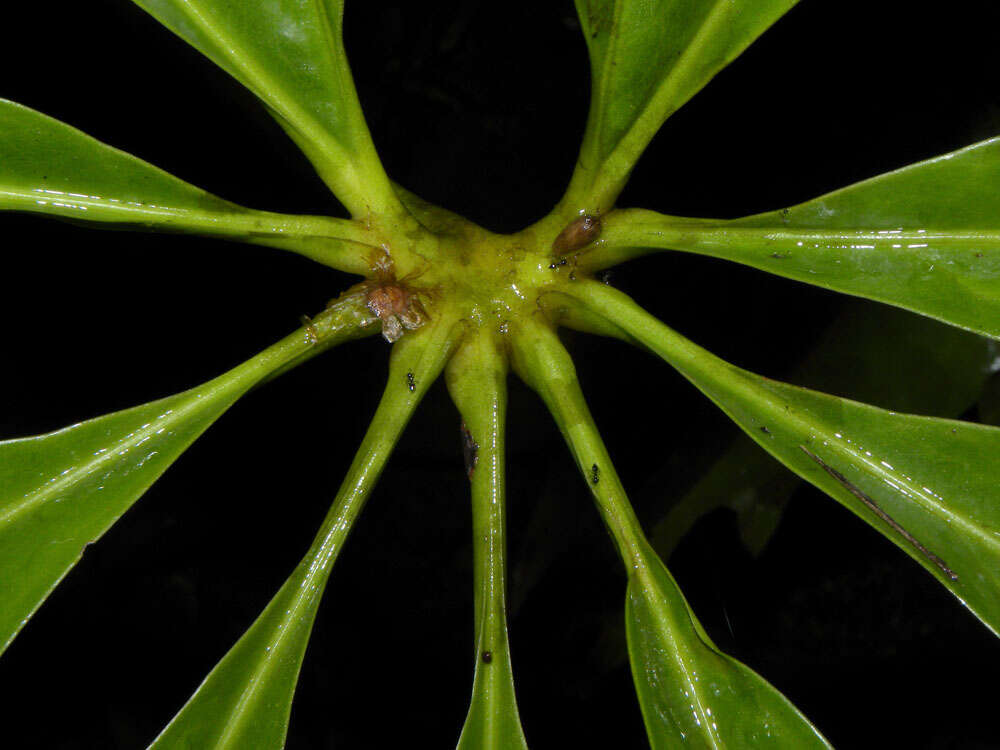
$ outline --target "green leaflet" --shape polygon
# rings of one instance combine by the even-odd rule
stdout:
[[[376,154],[357,97],[342,43],[343,0],[132,0],[250,89],[266,106],[314,165],[321,177],[355,217],[364,218],[373,213],[388,216],[401,210]]]
[[[317,216],[291,216],[247,209],[205,192],[135,157],[100,142],[70,126],[21,105],[0,99],[0,209],[46,214],[80,222],[111,223],[164,231],[194,232],[291,250],[336,268],[359,273],[368,271],[366,255],[370,238],[361,225],[351,221]]]
[[[472,496],[475,595],[474,599],[476,631],[475,673],[471,703],[458,745],[459,750],[528,750],[516,702],[506,622],[505,452],[506,389],[506,362],[491,334],[481,333],[469,342],[449,364],[447,375],[449,391],[463,419],[463,438]]]
[[[633,674],[650,742],[654,749],[682,746],[716,748],[722,747],[743,748],[758,740],[770,740],[775,746],[792,748],[829,747],[813,726],[779,692],[745,665],[717,651],[655,553],[650,549],[582,395],[570,357],[551,330],[533,323],[513,332],[513,360],[518,373],[537,391],[548,407],[563,434],[621,554],[628,577],[626,620]]]
[[[696,620],[671,574],[650,549],[642,565],[629,578],[625,612],[628,647],[634,680],[652,750],[680,747],[731,748],[781,747],[786,748],[830,748],[829,744],[781,693],[742,663],[718,651]]]
[[[575,0],[591,63],[592,86],[590,114],[577,166],[565,202],[573,211],[581,209],[597,212],[609,210],[637,160],[662,123],[798,1],[794,0]]]
[[[732,366],[675,333],[640,308],[625,295],[595,282],[585,282],[574,288],[574,296],[608,318],[672,364],[727,413],[751,437],[786,466],[832,496],[894,542],[930,572],[995,633],[1000,632],[1000,489],[990,471],[1000,456],[1000,429],[962,422],[901,414],[770,380]]]
[[[788,374],[788,381],[898,411],[953,418],[976,403],[997,353],[996,342],[893,307],[852,298],[804,360]],[[729,448],[650,533],[653,546],[666,560],[680,539],[700,516],[716,507],[727,506],[737,511],[742,538],[754,555],[764,547],[776,527],[787,499],[801,482],[745,435],[740,434]],[[646,482],[652,493],[669,479],[658,471]]]
[[[995,138],[852,185],[795,207],[730,221],[680,219],[643,211],[624,211],[608,218],[599,245],[592,258],[580,257],[583,266],[606,265],[645,253],[647,248],[669,248],[723,258],[818,286],[899,306],[995,338],[1000,338],[1000,176],[1000,138]]]
[[[0,652],[5,649],[39,606],[80,558],[88,545],[97,540],[207,427],[252,386],[319,348],[301,329],[229,372],[197,388],[141,406],[93,419],[49,434],[0,442]],[[333,308],[314,320],[315,333],[325,346],[362,335],[360,323],[369,319],[352,303]]]
[[[451,319],[441,319],[434,325],[406,335],[393,348],[388,381],[384,395],[333,504],[306,556],[253,624],[211,672],[150,748],[212,748],[216,750],[280,750],[284,745],[294,691],[315,616],[332,567],[398,439],[428,387],[436,379],[453,350],[458,330]],[[409,390],[406,373],[413,373],[414,391]]]

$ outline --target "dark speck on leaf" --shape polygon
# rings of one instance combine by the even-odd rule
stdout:
[[[491,663],[492,659],[492,653],[489,651],[483,651],[481,655],[482,661],[487,664]]]
[[[415,380],[414,376],[412,372],[407,372],[406,376],[408,388],[410,392],[414,392],[416,387]]]
[[[769,435],[771,434],[769,429],[765,426],[761,426],[760,429],[763,433]]]
[[[787,257],[786,255],[779,253],[771,253],[770,257],[777,259],[783,259]]]
[[[592,465],[590,476],[591,484],[598,485],[600,478],[600,471],[598,466],[596,463]]]
[[[471,480],[478,462],[478,454],[479,446],[463,421],[460,428],[461,433],[463,454],[468,479]]]

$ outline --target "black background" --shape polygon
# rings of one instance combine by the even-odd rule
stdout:
[[[384,382],[388,346],[375,338],[326,355],[244,399],[189,450],[69,575],[0,661],[0,745],[14,748],[134,748],[146,745],[264,606],[304,552],[359,442]],[[931,4],[805,0],[662,128],[619,203],[696,216],[734,216],[773,208],[1000,133],[996,38],[1000,13],[992,0]],[[669,562],[710,636],[782,689],[838,747],[994,748],[998,647],[992,635],[903,554],[832,501],[802,488],[767,552],[755,562],[741,548],[732,516],[722,511],[703,519]],[[272,343],[352,281],[291,254],[211,240],[88,230],[35,217],[0,216],[1,438],[34,434],[186,389],[212,377]],[[355,2],[347,3],[346,43],[375,141],[390,174],[407,187],[494,230],[513,231],[540,217],[557,201],[571,172],[586,113],[589,84],[585,50],[570,2]],[[305,661],[292,714],[289,748],[449,747],[458,739],[471,685],[472,641],[470,525],[455,411],[439,383],[412,423],[334,570]],[[125,0],[5,6],[0,23],[0,95],[43,111],[221,196],[254,207],[309,214],[340,211],[306,162],[247,92]],[[523,725],[532,747],[643,747],[643,731],[627,668],[601,633],[620,620],[624,577],[581,481],[533,393],[512,380],[509,437],[511,563],[549,544],[551,563],[529,589],[515,582],[512,648]],[[641,516],[649,525],[735,434],[723,417],[665,365],[615,342],[566,335],[598,423]],[[631,262],[613,281],[682,333],[739,365],[780,378],[837,312],[838,296],[709,259],[662,254]],[[551,514],[540,539],[527,531],[543,501]],[[646,483],[663,465],[675,467],[668,487]]]

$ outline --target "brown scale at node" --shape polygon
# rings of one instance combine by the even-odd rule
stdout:
[[[385,251],[371,262],[374,279],[360,283],[347,291],[336,301],[355,295],[364,295],[365,303],[369,311],[381,321],[383,338],[391,344],[401,338],[406,330],[414,330],[421,327],[429,317],[414,293],[406,284],[404,279],[396,280],[391,257]]]
[[[366,303],[369,311],[381,320],[383,337],[391,343],[399,339],[406,330],[413,330],[422,326],[426,320],[426,314],[416,297],[400,283],[383,283],[375,282],[366,290]]]
[[[553,241],[552,250],[555,255],[560,256],[579,250],[598,239],[602,230],[601,218],[597,215],[587,214],[582,214],[568,224]]]

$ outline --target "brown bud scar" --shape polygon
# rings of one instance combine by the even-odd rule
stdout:
[[[595,241],[601,235],[602,223],[598,215],[583,214],[568,224],[553,241],[552,248],[553,253],[559,256],[578,250]]]
[[[882,509],[875,501],[847,479],[842,473],[827,464],[803,445],[799,445],[800,449],[811,459],[853,495],[862,502],[932,563],[937,567],[952,581],[958,581],[958,576],[945,563],[942,559],[929,550]]]
[[[478,454],[479,446],[463,421],[460,428],[464,461],[468,479],[471,480],[478,462]]]

